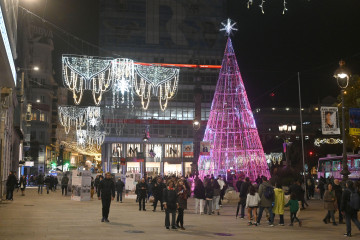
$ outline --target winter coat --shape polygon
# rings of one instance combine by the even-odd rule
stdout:
[[[258,193],[255,193],[255,195],[251,195],[250,192],[248,195],[247,193],[246,202],[246,208],[253,207],[257,207],[259,206],[260,198]]]
[[[39,185],[43,185],[44,183],[44,176],[43,175],[39,175],[37,178],[37,184]]]
[[[69,179],[67,176],[64,176],[61,181],[61,185],[65,186],[68,185]]]
[[[240,199],[240,203],[243,204],[247,203],[246,202],[248,192],[249,188],[251,185],[251,183],[249,182],[245,182],[243,183],[242,184],[240,189],[240,193],[239,195]]]
[[[113,180],[105,178],[101,181],[100,182],[98,187],[98,191],[97,192],[99,198],[100,196],[104,199],[108,199],[112,197],[114,198],[115,196],[115,185]]]
[[[186,209],[187,209],[187,203],[188,193],[187,195],[188,190],[184,189],[182,188],[184,187],[179,186],[176,191],[177,193],[177,201],[179,205],[179,208]]]
[[[147,187],[148,187],[146,182],[142,183],[141,181],[140,183],[138,183],[136,187],[137,191],[137,196],[138,194],[139,198],[143,198],[147,197]]]
[[[213,191],[213,196],[220,196],[220,190],[221,192],[220,188],[215,188],[214,186]]]
[[[162,198],[163,192],[163,191],[166,187],[166,185],[162,182],[160,182],[160,184],[156,182],[154,184],[153,182],[152,190],[153,196],[158,199]]]
[[[10,174],[8,177],[6,184],[6,187],[9,189],[14,189],[15,187],[16,185],[17,187],[17,180],[15,175],[14,174]]]
[[[116,187],[116,191],[118,192],[122,192],[125,185],[123,184],[125,183],[120,180],[118,180],[115,185]]]
[[[333,184],[333,190],[335,193],[336,198],[338,202],[341,202],[342,192],[342,187],[339,185]]]
[[[210,183],[209,182],[205,188],[205,199],[212,199],[214,195],[214,190]]]
[[[205,199],[205,189],[203,185],[204,184],[197,184],[199,185],[195,185],[194,193],[194,197],[198,199]]]
[[[25,179],[21,177],[19,181],[19,186],[21,189],[25,189],[26,187],[26,177]],[[23,187],[20,186],[23,185]]]
[[[49,186],[51,185],[51,177],[49,176],[47,176],[44,181],[45,184]]]
[[[350,203],[350,199],[351,193],[355,191],[353,191],[348,188],[347,188],[343,191],[342,196],[341,202],[341,206],[340,208],[342,212],[344,212],[349,215],[352,216],[357,214],[357,211],[352,208],[351,207],[349,203]]]
[[[238,192],[240,192],[241,186],[243,183],[243,181],[239,180],[236,182],[236,187]]]
[[[327,190],[326,190],[324,194],[324,208],[327,210],[336,210],[335,207],[335,201],[336,199],[335,192],[333,189],[331,192]]]
[[[264,194],[267,187],[272,187],[272,185],[268,182],[263,182],[259,187],[259,195],[261,200],[260,201],[260,206],[263,207],[272,207],[272,201],[273,203],[275,199],[274,195],[271,199],[267,199]]]
[[[285,196],[284,191],[280,188],[275,188],[274,191],[275,199],[275,203],[273,209],[273,213],[277,215],[282,215],[284,214]]]
[[[175,189],[171,189],[165,188],[163,191],[163,204],[167,206],[167,209],[172,210],[176,210],[177,208],[177,195]]]
[[[290,199],[286,205],[285,206],[285,207],[290,206],[290,212],[293,213],[297,213],[297,212],[299,209],[299,204],[297,200],[294,200]]]

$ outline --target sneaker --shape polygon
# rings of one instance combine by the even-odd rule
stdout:
[[[253,224],[256,226],[257,226],[260,224],[258,223]]]
[[[351,234],[344,233],[344,236],[347,237],[351,237]]]
[[[104,222],[104,218],[103,219],[102,217],[101,222]]]
[[[109,222],[109,220],[107,219],[105,219],[105,222]]]
[[[284,226],[284,224],[279,224],[279,226]]]
[[[270,227],[274,227],[274,224],[269,224]]]
[[[244,219],[244,217],[240,217],[240,219]]]
[[[248,222],[248,226],[251,226],[252,224],[252,222]]]

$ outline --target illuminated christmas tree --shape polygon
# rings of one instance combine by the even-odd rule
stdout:
[[[239,69],[230,37],[231,30],[235,30],[229,19],[227,25],[223,24],[224,28],[228,35],[227,43],[217,84],[203,141],[210,142],[210,156],[200,156],[198,163],[200,177],[210,174],[219,175],[226,175],[227,171],[236,171],[236,173],[242,173],[254,181],[257,176],[263,175],[269,177],[268,167],[253,115]]]

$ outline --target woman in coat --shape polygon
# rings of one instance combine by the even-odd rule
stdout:
[[[331,216],[333,223],[333,225],[337,225],[335,221],[335,217],[334,215],[336,208],[337,205],[336,200],[335,191],[333,191],[332,186],[332,184],[328,184],[327,187],[327,189],[324,194],[324,208],[328,211],[327,214],[323,220],[323,221],[326,225],[328,223],[327,218],[328,220]]]
[[[24,191],[25,193],[26,183],[26,176],[24,175],[20,178],[19,185],[19,186],[21,190],[22,196],[25,196]]]
[[[188,190],[185,185],[182,179],[178,181],[177,190],[177,201],[179,205],[178,212],[178,216],[176,222],[177,227],[183,229],[181,230],[185,230],[184,226],[183,228],[184,220],[184,210],[187,209],[187,202]],[[180,226],[179,224],[180,222]]]
[[[284,226],[284,213],[285,199],[285,195],[281,184],[277,183],[276,186],[275,190],[274,188],[275,201],[273,209],[274,219],[276,215],[278,215],[280,216],[280,220],[279,224],[280,226]]]
[[[165,225],[166,229],[169,229],[170,225],[170,213],[171,215],[171,221],[172,229],[177,229],[176,224],[175,226],[176,209],[178,209],[179,205],[177,201],[177,194],[175,189],[174,182],[170,180],[167,187],[163,189],[163,205],[165,209]]]

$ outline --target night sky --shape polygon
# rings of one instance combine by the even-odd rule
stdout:
[[[300,71],[302,86],[303,106],[307,106],[318,103],[321,99],[329,95],[336,97],[339,92],[336,81],[332,76],[341,58],[346,61],[353,74],[358,74],[360,67],[360,19],[358,14],[360,10],[360,0],[288,0],[288,11],[282,16],[283,0],[267,0],[264,5],[264,15],[259,7],[260,0],[254,0],[254,4],[248,9],[246,0],[228,0],[227,15],[236,22],[239,30],[233,37],[233,43],[237,56],[240,69],[252,108],[259,107],[298,106],[297,72]],[[98,0],[21,0],[20,4],[32,11],[82,39],[97,44],[98,40]],[[56,56],[60,56],[61,51],[69,52],[69,38],[57,32],[58,40],[55,39]],[[224,37],[224,49],[226,41]]]

